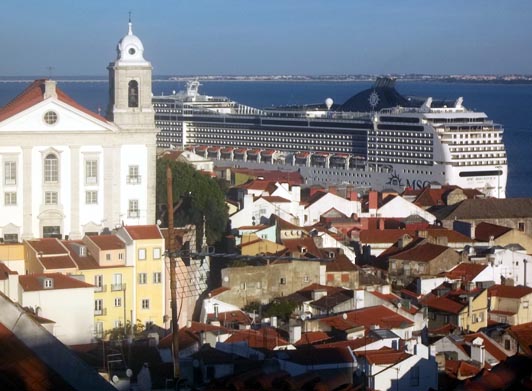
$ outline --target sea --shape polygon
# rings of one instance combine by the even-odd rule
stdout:
[[[487,113],[488,117],[505,128],[504,139],[507,151],[509,168],[507,187],[507,198],[532,197],[532,84],[506,84],[470,82],[398,81],[396,87],[400,94],[421,97],[432,97],[436,99],[454,100],[460,97],[464,98],[464,106],[470,109]],[[203,95],[226,96],[243,104],[260,108],[283,105],[319,103],[330,97],[337,103],[342,103],[355,94],[371,86],[372,82],[294,81],[201,81],[200,91]],[[82,105],[93,111],[105,114],[107,109],[109,84],[104,78],[85,77],[67,78],[55,77],[60,88]],[[0,107],[4,106],[28,85],[32,78],[26,78],[22,81],[0,79]],[[154,77],[152,88],[154,95],[168,94],[184,89],[185,82],[170,81],[168,77]]]

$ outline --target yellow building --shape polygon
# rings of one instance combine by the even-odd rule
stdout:
[[[164,322],[166,297],[165,296],[165,251],[163,235],[157,225],[140,225],[138,226],[122,226],[117,231],[117,235],[125,242],[126,250],[126,264],[134,267],[132,298],[133,302],[132,315],[134,319],[146,325],[152,323],[162,326]]]
[[[24,245],[20,243],[7,243],[5,244],[0,244],[0,262],[4,263],[9,269],[16,272],[20,275],[25,274],[24,251]]]
[[[133,298],[133,288],[134,267],[126,265],[126,253],[125,244],[117,235],[100,235],[98,236],[85,236],[82,241],[68,241],[64,243],[78,267],[77,276],[83,276],[83,281],[95,285],[94,302],[94,329],[96,337],[104,337],[105,333],[113,329],[123,327],[132,320]]]
[[[490,304],[490,319],[494,321],[511,325],[517,325],[532,322],[532,287],[518,286],[494,285],[489,288]]]

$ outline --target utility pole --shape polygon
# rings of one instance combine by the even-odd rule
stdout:
[[[176,263],[176,251],[174,229],[174,216],[173,193],[173,184],[172,171],[168,163],[166,168],[167,190],[167,199],[168,221],[168,239],[167,252],[170,264],[170,283],[171,303],[172,321],[171,319],[172,331],[172,349],[174,376],[175,383],[179,378],[180,374],[179,357],[178,325],[177,312],[177,300]]]

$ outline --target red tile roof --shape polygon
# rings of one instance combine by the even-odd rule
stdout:
[[[137,225],[135,226],[125,226],[124,228],[129,234],[133,240],[159,239],[162,239],[163,237],[157,225]]]
[[[430,243],[422,243],[417,246],[394,255],[390,258],[401,260],[421,262],[429,262],[431,261],[449,249],[449,247],[445,246],[438,245]]]
[[[508,298],[521,298],[532,293],[532,288],[523,286],[518,286],[496,285],[492,285],[488,290],[488,295],[491,296],[501,297]]]
[[[88,236],[84,239],[94,243],[100,250],[105,251],[110,250],[125,249],[125,243],[116,235],[108,234],[110,235],[98,235]]]
[[[528,322],[530,323],[526,323],[519,325],[511,326],[509,329],[509,334],[513,336],[517,341],[520,347],[524,352],[527,356],[532,356],[532,322]]]
[[[58,239],[54,238],[42,238],[44,239],[30,240],[26,241],[37,253],[41,253],[44,255],[67,255],[68,251],[61,243]]]
[[[400,239],[406,234],[412,237],[416,237],[416,230],[396,229],[386,229],[382,230],[376,229],[369,229],[360,231],[360,242],[365,244],[370,243],[394,243]]]
[[[430,294],[425,296],[425,297],[422,301],[423,305],[433,309],[454,314],[459,314],[466,306],[466,304],[462,304],[452,300],[446,297],[440,297]]]
[[[492,238],[497,238],[512,230],[511,228],[506,227],[485,222],[481,222],[476,225],[475,230],[475,236],[476,240],[487,242]]]
[[[409,327],[413,325],[413,322],[401,315],[384,306],[373,306],[351,311],[344,314],[320,319],[320,321],[336,329],[345,331],[360,326],[364,326],[366,330],[369,330],[372,326],[377,325],[381,328],[387,329]]]
[[[93,288],[93,285],[83,282],[75,278],[59,273],[48,273],[46,274],[39,274],[23,275],[19,276],[19,282],[24,291],[36,291],[53,290],[66,289],[89,288]],[[52,288],[43,288],[43,279],[53,279],[53,284]]]
[[[43,266],[46,270],[51,271],[59,269],[76,269],[76,265],[70,255],[65,255],[63,256],[46,256],[38,257],[38,259]]]
[[[282,359],[296,363],[300,365],[311,366],[314,368],[321,365],[333,365],[339,363],[353,363],[354,359],[347,349],[341,348],[323,348],[314,354],[309,354],[308,349],[288,350],[283,350]]]
[[[226,291],[230,290],[230,288],[226,287],[219,287],[210,291],[208,295],[210,297],[215,297],[220,294]]]
[[[271,327],[263,327],[257,330],[250,329],[235,331],[224,343],[232,343],[245,341],[250,348],[255,348],[271,350],[278,346],[288,345],[288,342],[283,334],[276,329]]]
[[[0,110],[0,122],[15,115],[43,101],[44,99],[45,79],[39,79],[30,84],[25,90],[2,108]],[[59,100],[101,121],[108,122],[105,118],[95,113],[84,107],[75,101],[60,89],[56,87],[57,96]]]
[[[445,370],[446,374],[451,376],[455,378],[458,378],[462,379],[467,378],[474,376],[480,372],[482,368],[468,363],[464,361],[460,360],[449,360],[448,358],[445,362]]]
[[[449,271],[444,274],[450,279],[461,280],[467,282],[471,281],[488,266],[483,264],[469,263],[461,263]]]
[[[0,363],[1,383],[2,389],[11,390],[75,390],[72,386],[53,370],[7,328],[0,322]]]
[[[387,347],[382,348],[377,350],[372,350],[366,351],[360,350],[355,352],[355,355],[361,357],[365,357],[368,363],[371,364],[377,365],[394,364],[399,363],[412,356],[407,353],[402,351],[398,351]]]
[[[354,339],[338,341],[314,345],[314,347],[319,349],[324,348],[341,347],[343,348],[348,347],[353,351],[360,348],[372,343],[376,341],[376,339],[369,337],[362,337]]]
[[[4,263],[0,262],[0,280],[7,280],[9,275],[14,275],[18,274],[17,272],[13,271],[7,267]]]
[[[333,337],[326,333],[327,332],[319,331],[313,331],[309,332],[306,332],[302,333],[301,339],[295,342],[294,345],[295,346],[311,345],[320,343],[331,340]]]
[[[261,198],[271,203],[290,203],[291,201],[285,198],[278,196],[262,196]]]

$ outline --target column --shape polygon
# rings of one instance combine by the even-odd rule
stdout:
[[[32,173],[32,146],[22,146],[22,156],[23,172],[22,179],[23,183],[22,190],[23,195],[22,199],[23,205],[22,209],[23,209],[22,239],[29,239],[40,236],[40,234],[34,235],[33,228],[34,217],[33,215],[32,204],[33,200],[32,193],[33,190],[32,185],[32,180],[42,181],[42,178],[33,178]]]

